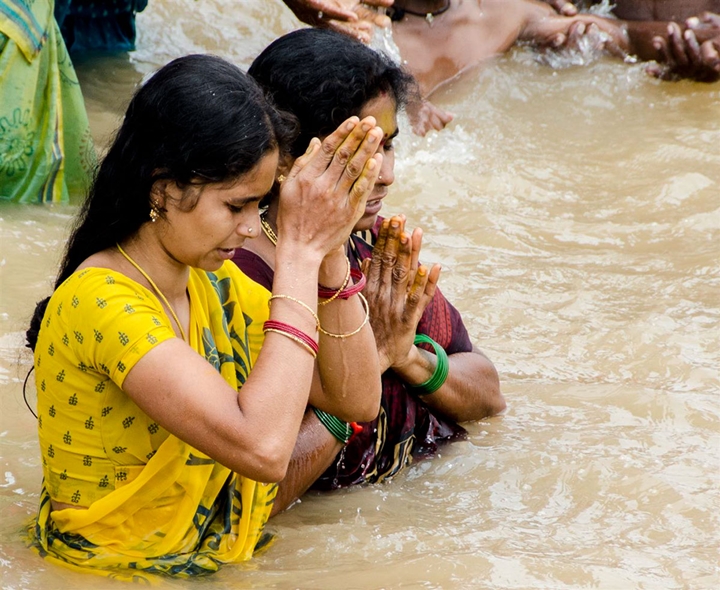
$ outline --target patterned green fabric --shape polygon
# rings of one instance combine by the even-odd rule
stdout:
[[[90,177],[95,165],[95,154],[84,104],[78,80],[53,15],[53,0],[0,0],[0,78],[2,85],[0,96],[0,201],[42,203],[80,201],[87,192]]]

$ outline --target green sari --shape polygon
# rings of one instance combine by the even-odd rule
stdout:
[[[53,15],[54,0],[0,0],[0,200],[27,203],[50,203],[78,201],[86,194],[95,164],[95,154],[80,86],[66,48]]]

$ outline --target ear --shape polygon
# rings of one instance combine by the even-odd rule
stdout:
[[[153,184],[150,193],[150,201],[156,206],[158,210],[163,211],[165,210],[166,202],[170,195],[170,192],[174,186],[176,186],[174,182],[168,179],[158,179]]]

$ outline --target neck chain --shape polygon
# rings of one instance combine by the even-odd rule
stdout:
[[[173,308],[170,304],[167,299],[147,273],[125,252],[119,244],[115,244],[119,251],[130,263],[148,282],[170,312],[180,331],[183,341],[187,342],[187,339],[181,323]]]
[[[278,239],[277,235],[270,224],[267,220],[267,210],[260,215],[261,225],[263,232],[273,245],[277,246]]]
[[[416,16],[425,17],[430,23],[433,18],[447,11],[451,5],[451,0],[445,0],[444,4],[439,9],[432,11],[423,12],[405,8],[398,8],[392,7],[388,8],[388,14],[392,21],[399,21],[403,19],[406,14]]]

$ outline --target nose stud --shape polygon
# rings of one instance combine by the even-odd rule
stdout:
[[[252,227],[248,227],[247,232],[247,233],[251,234],[253,233],[253,229]]]

